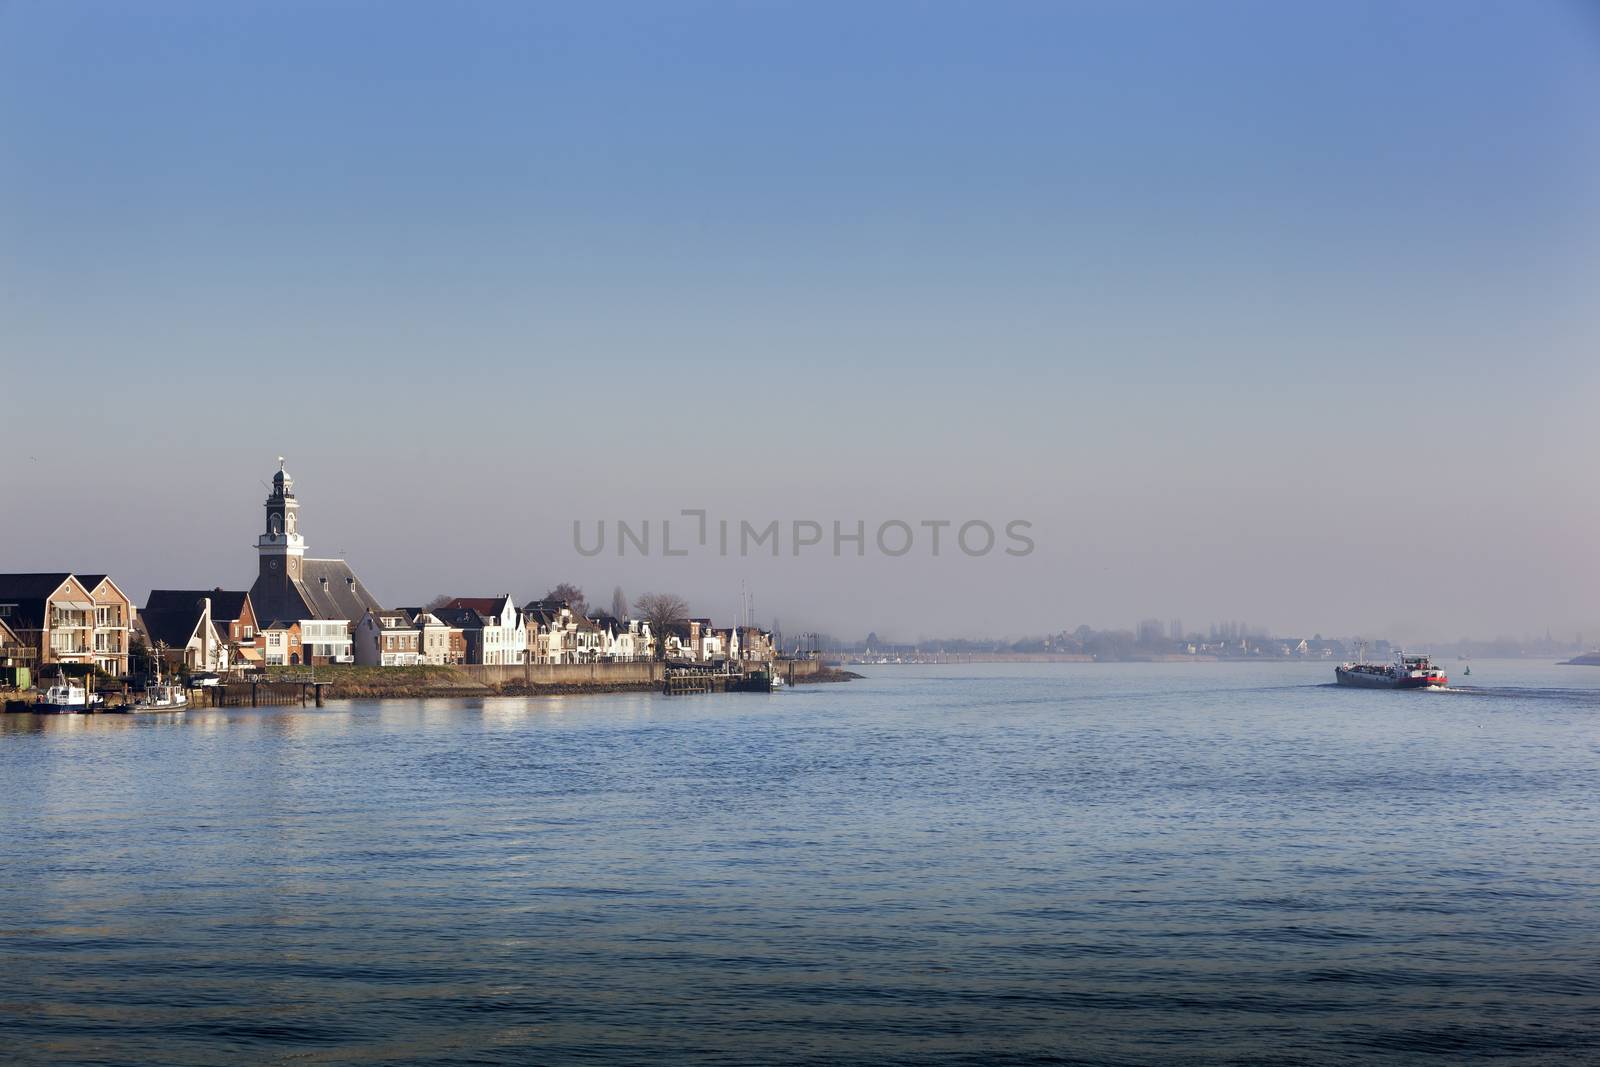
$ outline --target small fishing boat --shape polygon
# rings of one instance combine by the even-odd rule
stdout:
[[[67,679],[63,671],[58,671],[57,681],[47,689],[43,699],[33,706],[33,710],[43,714],[76,714],[87,713],[97,709],[103,699],[99,695],[91,692],[86,685],[81,685]]]
[[[130,710],[137,712],[160,712],[185,710],[189,703],[186,689],[179,683],[163,682],[158,679],[146,685],[144,696],[133,704]]]

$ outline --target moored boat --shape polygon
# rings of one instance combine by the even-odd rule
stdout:
[[[1401,689],[1443,688],[1448,686],[1448,677],[1442,669],[1433,665],[1427,655],[1410,655],[1398,651],[1392,663],[1347,662],[1336,667],[1336,681],[1341,685],[1366,688]]]
[[[44,714],[65,714],[86,713],[96,710],[102,699],[99,695],[90,691],[86,684],[80,685],[68,679],[63,672],[58,671],[57,681],[47,689],[42,700],[33,705],[32,710]]]
[[[131,711],[142,712],[183,711],[189,706],[187,690],[180,684],[158,680],[146,686],[144,696],[132,705]]]

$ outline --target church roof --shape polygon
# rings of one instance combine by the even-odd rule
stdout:
[[[306,559],[302,562],[302,577],[293,584],[310,612],[308,617],[326,620],[342,619],[352,623],[362,618],[369,611],[382,612],[381,605],[366,589],[345,561]]]

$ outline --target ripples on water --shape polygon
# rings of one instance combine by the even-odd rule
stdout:
[[[4,869],[0,869],[0,1061],[30,1063],[1087,1063],[1594,1062],[1600,1039],[1600,670],[1478,663],[1482,689],[1396,694],[1325,686],[1326,668],[1217,665],[872,668],[868,680],[765,696],[561,698],[369,703],[128,718],[4,719],[0,726]]]

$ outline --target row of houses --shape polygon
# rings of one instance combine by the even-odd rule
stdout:
[[[511,596],[457,597],[426,606],[383,609],[344,560],[307,558],[293,483],[280,458],[257,547],[258,574],[250,589],[156,589],[138,610],[118,585],[105,574],[0,574],[0,665],[88,664],[111,676],[127,676],[133,642],[138,639],[172,668],[221,673],[257,667],[338,664],[393,666],[465,664],[511,665],[625,662],[663,657],[704,662],[772,659],[772,634],[753,626],[719,628],[703,617],[675,622],[656,635],[647,621],[585,614],[562,600],[535,600],[519,607]]]
[[[655,658],[657,638],[646,621],[580,613],[563,601],[537,600],[518,608],[510,596],[454,598],[437,607],[369,608],[357,619],[260,619],[248,590],[156,589],[138,610],[108,575],[47,574],[0,574],[0,667],[60,664],[92,665],[111,677],[128,675],[133,642],[140,641],[170,668],[222,673],[255,667],[350,663],[371,666],[624,662]],[[772,659],[771,633],[752,627],[719,628],[703,617],[667,627],[664,656],[705,662]]]

